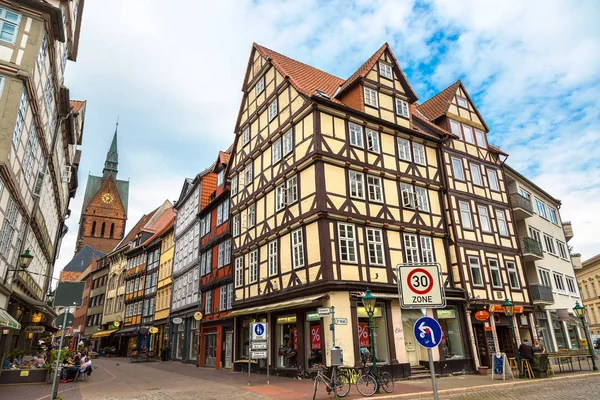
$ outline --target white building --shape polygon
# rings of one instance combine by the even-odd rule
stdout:
[[[62,238],[66,232],[64,221],[69,215],[69,201],[75,195],[81,142],[86,102],[69,100],[69,91],[63,84],[67,60],[76,60],[84,0],[50,0],[44,1],[18,0],[0,4],[0,278],[0,327],[2,331],[0,349],[16,347],[27,348],[36,340],[35,336],[28,339],[22,329],[32,323],[32,314],[53,312],[43,303]],[[19,255],[28,250],[34,257],[27,271],[16,273],[9,271],[19,267]]]
[[[537,323],[537,333],[550,353],[562,348],[581,348],[581,339],[586,337],[580,329],[581,323],[574,315],[573,308],[576,302],[582,303],[567,242],[571,237],[566,237],[561,219],[559,210],[561,202],[513,169],[507,166],[505,168],[510,199],[518,230],[527,278],[531,291]]]

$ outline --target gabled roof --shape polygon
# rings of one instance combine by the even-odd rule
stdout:
[[[304,95],[308,97],[316,93],[316,89],[324,92],[332,99],[338,87],[344,83],[344,80],[316,68],[292,59],[255,43],[252,45],[259,53],[263,57],[271,61],[273,65],[284,77],[289,79],[294,88]]]
[[[185,178],[183,186],[178,199],[175,203],[174,208],[178,208],[181,203],[187,198],[189,194],[196,185],[200,182],[203,177],[214,170],[215,164],[213,163],[207,168],[201,172],[197,174],[194,178]]]
[[[426,117],[430,120],[434,120],[445,114],[448,110],[452,99],[460,85],[460,81],[457,81],[448,87],[418,106],[418,110]]]
[[[116,179],[111,175],[105,178],[92,175],[89,175],[84,196],[83,209],[87,208],[104,183],[109,179],[114,179],[117,190],[125,212],[126,214],[128,210],[129,181],[125,181]]]
[[[343,92],[368,74],[386,50],[389,52],[394,61],[395,66],[400,74],[400,80],[405,87],[407,94],[412,101],[416,101],[418,97],[412,88],[400,66],[388,43],[387,42],[378,50],[353,74],[346,80],[340,88],[336,96],[338,99]]]
[[[220,150],[216,161],[213,165],[214,165],[212,172],[216,172],[217,169],[223,165],[228,165],[230,158],[230,149],[226,150],[225,152],[221,151]]]
[[[176,214],[172,207],[166,209],[154,223],[151,229],[155,232],[152,236],[143,243],[143,246],[146,246],[150,244],[157,238],[163,234],[166,230],[173,226]]]
[[[131,242],[139,233],[156,212],[158,208],[147,214],[142,216],[137,223],[121,241],[115,248],[116,249],[120,247],[124,244]]]
[[[70,103],[73,109],[73,110],[74,113],[78,113],[81,109],[85,103],[85,101],[74,100],[70,100]]]
[[[75,272],[81,272],[85,271],[86,267],[91,263],[94,258],[98,258],[103,256],[106,254],[103,252],[95,249],[88,245],[87,245],[79,251],[68,264],[64,267],[62,271]]]

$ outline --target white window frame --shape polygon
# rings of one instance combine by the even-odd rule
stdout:
[[[406,263],[416,264],[420,263],[420,257],[418,243],[418,238],[416,234],[411,234],[405,233],[403,236],[405,251],[406,259]]]
[[[231,184],[230,188],[231,196],[233,196],[237,195],[238,185],[238,179],[237,181],[238,176],[236,174],[231,180]]]
[[[243,256],[239,256],[241,257],[236,258],[234,263],[235,265],[235,287],[238,288],[243,286],[244,282],[243,283],[244,278],[243,263]]]
[[[483,184],[483,180],[481,170],[481,166],[478,164],[473,163],[469,163],[470,167],[471,174],[471,178],[474,185],[480,186],[484,186]]]
[[[393,74],[392,67],[390,64],[384,63],[380,61],[379,64],[379,71],[380,75],[388,79],[393,80]]]
[[[350,122],[348,123],[349,137],[349,141],[351,146],[362,148],[364,147],[363,140],[363,127],[357,124]]]
[[[565,285],[564,277],[561,273],[553,272],[553,279],[556,290],[555,291],[562,294],[567,294],[566,283]]]
[[[217,187],[222,186],[224,182],[224,175],[225,171],[224,170],[220,170],[217,177]]]
[[[2,8],[0,8],[0,32],[5,32],[5,26],[9,26],[13,29],[11,40],[8,40],[2,37],[3,35],[0,34],[0,41],[6,42],[8,43],[15,44],[19,29],[20,24],[22,17],[21,15],[15,12]],[[16,17],[16,21],[7,18],[10,13]]]
[[[451,160],[453,175],[455,179],[461,181],[465,181],[465,175],[463,163],[461,158],[451,157]]]
[[[411,208],[413,209],[417,207],[417,202],[413,186],[409,184],[405,183],[400,183],[400,189],[402,201],[402,206],[405,208]]]
[[[410,162],[412,161],[411,154],[410,142],[406,139],[401,138],[397,138],[398,153],[399,159]]]
[[[426,158],[425,146],[419,143],[413,143],[415,142],[412,143],[413,151],[414,162],[420,165],[426,166],[427,165]]]
[[[249,282],[250,284],[255,283],[258,281],[258,249],[255,249],[249,253]]]
[[[535,203],[538,214],[539,215],[543,218],[546,219],[548,219],[545,203],[536,197],[535,198]]]
[[[542,268],[538,268],[538,271],[541,285],[547,287],[552,288],[552,280],[550,275],[550,271]]]
[[[559,256],[563,259],[567,260],[569,259],[568,254],[566,248],[567,250],[565,243],[562,242],[558,240],[556,240],[556,248],[557,246]]]
[[[469,256],[468,259],[469,267],[471,275],[471,284],[475,287],[484,287],[483,274],[481,268],[481,264],[479,258],[474,256]],[[475,271],[479,279],[480,283],[476,283],[476,276]]]
[[[555,246],[554,239],[552,236],[548,235],[545,233],[543,233],[543,237],[545,248],[548,253],[553,255],[557,255]]]
[[[429,236],[420,236],[421,252],[421,258],[423,263],[435,263],[435,259],[432,238]]]
[[[508,226],[505,211],[503,210],[495,210],[499,234],[502,236],[509,236]]]
[[[293,138],[293,131],[291,127],[287,132],[283,134],[282,139],[282,156],[284,157],[291,153],[292,153],[294,147]]]
[[[244,175],[245,173],[245,184],[248,185],[252,183],[253,179],[253,162],[250,162],[245,168]]]
[[[577,296],[577,286],[574,278],[567,276],[565,276],[565,279],[568,292],[572,295]]]
[[[471,144],[475,144],[473,129],[472,127],[464,124],[461,124],[463,129],[463,133],[464,141]]]
[[[268,121],[271,122],[278,114],[278,101],[276,97],[269,105],[268,108]]]
[[[555,209],[549,206],[547,206],[548,215],[550,220],[553,224],[558,225],[558,222],[557,213]]]
[[[254,227],[256,222],[256,203],[251,203],[247,208],[247,215],[246,219],[247,225],[247,229]]]
[[[208,314],[212,314],[213,309],[212,298],[212,290],[210,290],[205,293],[205,313]]]
[[[502,277],[498,260],[494,259],[488,259],[488,264],[490,271],[490,279],[492,287],[492,288],[499,289],[503,288],[503,284]],[[494,276],[497,276],[499,282],[498,285],[494,284]]]
[[[428,193],[428,189],[423,187],[417,186],[415,186],[414,191],[416,200],[416,204],[419,210],[421,211],[428,212],[430,211]]]
[[[367,150],[370,152],[377,153],[375,154],[380,154],[380,149],[379,134],[377,131],[367,128],[366,129],[366,142]]]
[[[357,264],[357,250],[356,229],[353,224],[343,223],[338,223],[338,236],[339,254],[340,262],[346,263]]]
[[[487,145],[484,132],[480,130],[475,128],[474,130],[475,134],[475,137],[477,142],[477,146],[483,148],[487,148]]]
[[[41,42],[40,47],[37,58],[37,63],[38,69],[41,73],[43,71],[44,67],[45,60],[48,48],[48,40],[47,35],[45,32]]]
[[[17,149],[24,126],[27,112],[29,105],[29,100],[27,90],[23,88],[20,100],[15,127],[13,132],[13,136],[12,140],[14,148]]]
[[[466,201],[459,201],[459,211],[461,216],[461,220],[463,228],[470,229],[474,229],[474,225],[473,223],[470,205],[470,203]]]
[[[512,261],[506,261],[506,266],[508,274],[509,281],[509,285],[511,289],[515,289],[517,290],[521,288],[520,280],[518,274],[518,272],[516,268],[516,263]],[[514,278],[515,282],[512,282]]]
[[[276,187],[275,192],[276,211],[280,211],[284,209],[287,203],[287,191],[286,182],[283,183]]]
[[[349,188],[350,197],[358,199],[365,199],[364,174],[353,170],[348,170]]]
[[[491,191],[497,191],[497,192],[501,191],[500,188],[498,176],[498,172],[495,169],[487,168],[487,172],[488,180],[490,187]]]
[[[408,103],[404,100],[396,98],[395,100],[396,112],[397,115],[400,116],[407,118],[410,116],[409,107]]]
[[[265,78],[263,75],[257,82],[255,86],[255,95],[257,96],[261,94],[264,90],[265,86]]]
[[[275,164],[279,162],[282,158],[282,143],[281,138],[279,138],[273,142],[272,147],[272,163]]]
[[[249,126],[245,128],[242,133],[242,142],[243,146],[244,146],[249,143],[250,139],[250,128]]]
[[[368,198],[370,202],[374,202],[381,203],[383,202],[383,186],[382,179],[383,178],[371,175],[367,175],[367,184]]]
[[[451,132],[457,136],[458,136],[459,139],[464,140],[463,137],[462,133],[461,124],[458,122],[454,120],[450,119],[450,124]]]
[[[277,239],[276,239],[268,243],[268,276],[271,277],[278,275],[278,243]]]
[[[463,108],[468,109],[468,103],[467,99],[461,96],[457,95],[457,105]],[[462,104],[460,103],[464,103],[464,105]]]
[[[368,105],[373,107],[378,108],[378,94],[377,90],[375,90],[366,86],[364,86],[364,101],[365,105]]]
[[[480,205],[478,205],[477,208],[480,221],[481,227],[482,232],[491,233],[492,229],[491,220],[489,215],[489,211],[488,207]]]
[[[237,214],[232,217],[232,233],[233,237],[237,237],[240,233],[240,216],[241,215]]]
[[[383,233],[381,229],[367,228],[366,231],[367,241],[368,259],[370,265],[376,265],[381,266],[385,265],[385,256],[383,238]]]
[[[305,265],[304,249],[303,232],[301,228],[296,230],[291,233],[292,250],[292,254],[293,268],[296,269],[303,268]]]

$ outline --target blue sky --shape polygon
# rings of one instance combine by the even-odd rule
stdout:
[[[562,201],[561,218],[574,222],[575,238],[569,243],[587,259],[600,251],[600,27],[600,4],[589,1],[367,1],[325,1],[307,0],[275,1],[223,0],[218,2],[179,0],[166,3],[156,0],[135,1],[131,0],[104,0],[85,4],[78,61],[67,65],[66,85],[71,89],[71,98],[88,100],[79,179],[82,185],[71,205],[73,212],[56,270],[60,270],[72,257],[87,173],[100,174],[116,121],[120,115],[119,136],[120,179],[131,179],[128,229],[144,214],[168,199],[176,200],[185,177],[191,177],[214,161],[218,150],[225,149],[233,142],[233,130],[241,98],[241,86],[253,41],[345,79],[384,43],[388,41],[421,102],[461,78],[490,128],[490,141],[511,154],[507,162]]]

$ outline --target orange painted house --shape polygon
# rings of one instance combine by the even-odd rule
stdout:
[[[199,213],[201,227],[200,232],[201,239],[200,248],[200,291],[204,313],[200,326],[199,366],[212,367],[217,369],[232,368],[233,362],[233,319],[223,319],[230,312],[233,302],[233,281],[231,265],[231,235],[229,223],[229,204],[230,184],[225,178],[225,172],[229,159],[229,151],[220,153],[214,165],[213,173],[217,175],[217,187],[210,197],[209,203]]]

